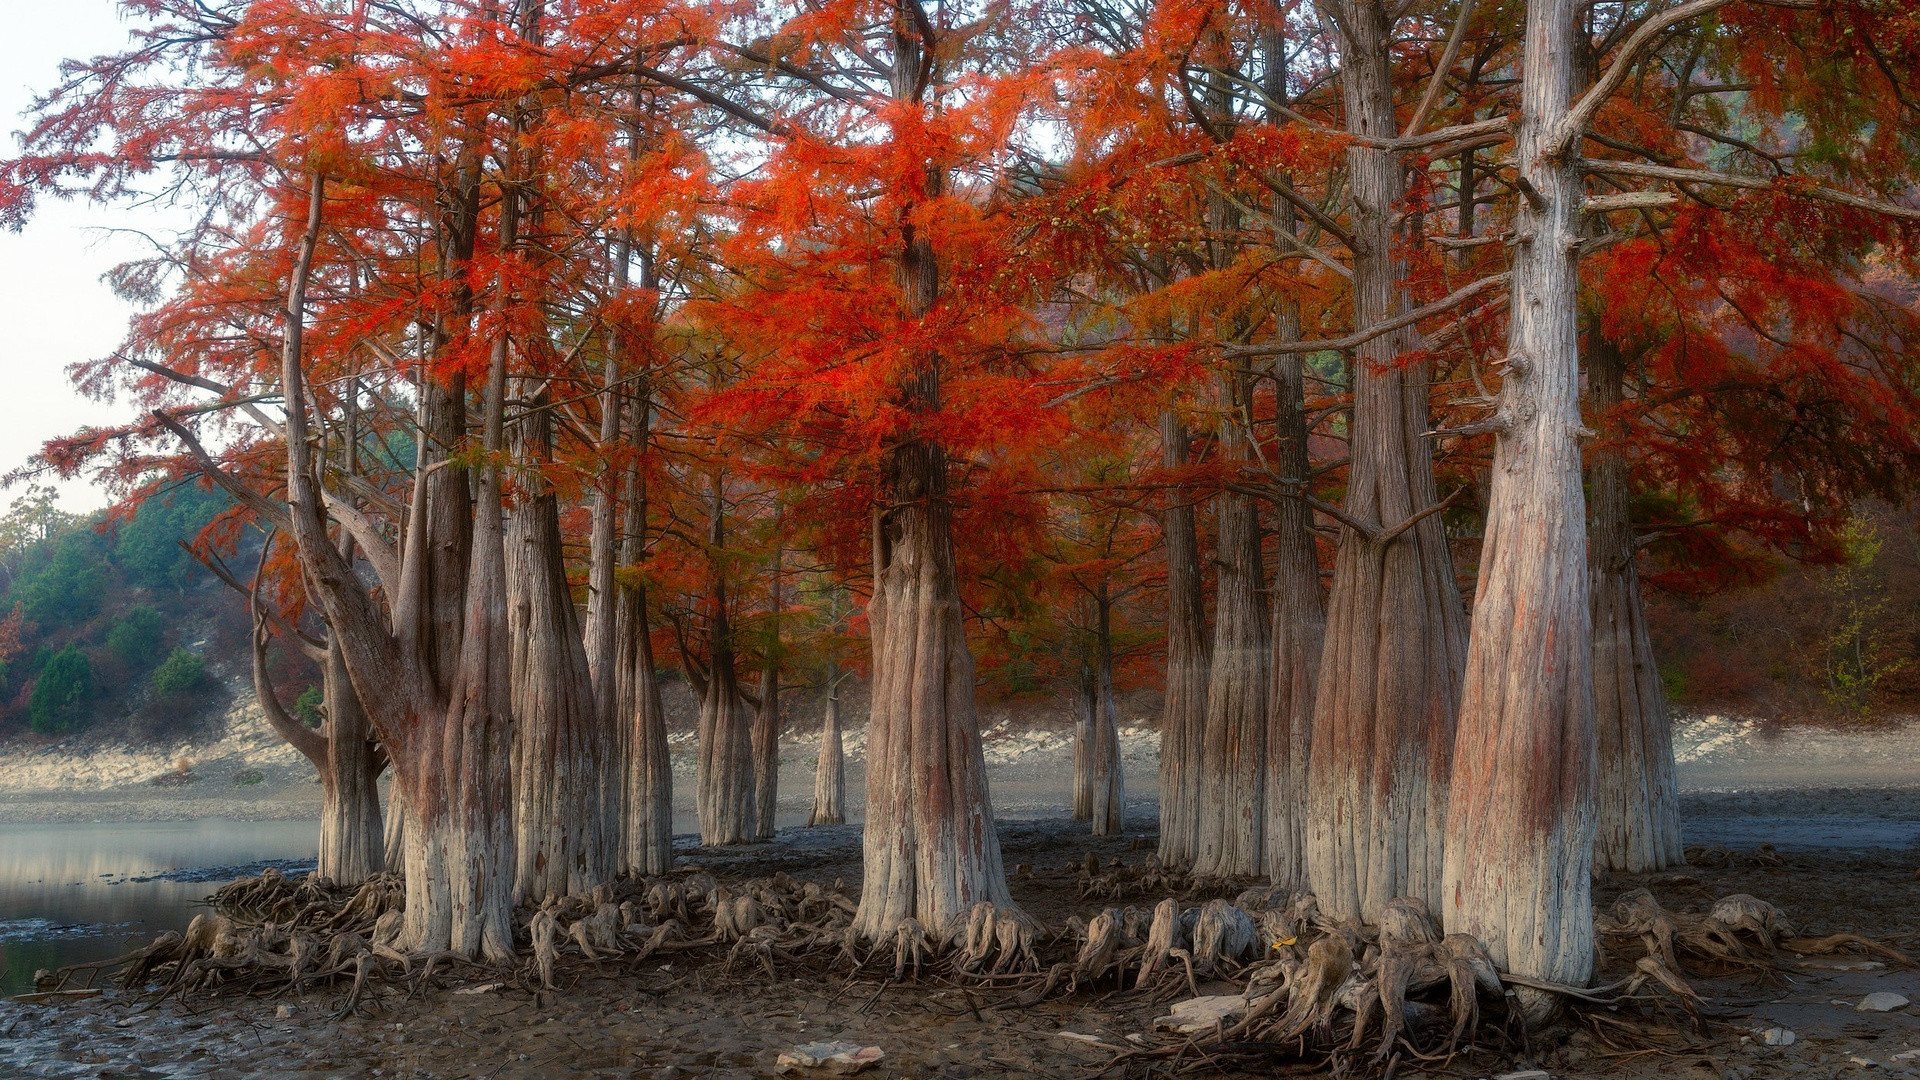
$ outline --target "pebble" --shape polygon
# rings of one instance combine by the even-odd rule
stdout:
[[[1902,995],[1888,991],[1877,991],[1867,995],[1855,1006],[1856,1011],[1869,1012],[1886,1012],[1906,1007],[1909,1003],[1909,999]]]
[[[1760,1033],[1760,1038],[1763,1043],[1770,1046],[1790,1046],[1796,1042],[1797,1037],[1793,1031],[1784,1027],[1772,1027]]]
[[[289,1019],[294,1017],[297,1011],[294,1005],[288,1004],[282,1004],[277,1007],[275,1014],[278,1019]]]

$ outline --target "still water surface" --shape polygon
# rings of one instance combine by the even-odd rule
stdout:
[[[311,821],[247,822],[215,819],[177,822],[0,824],[0,996],[30,990],[34,970],[117,956],[145,944],[162,931],[184,929],[205,898],[228,880],[259,869],[251,864],[313,859],[317,848],[317,824]],[[158,880],[157,875],[204,868],[231,868],[189,880]]]

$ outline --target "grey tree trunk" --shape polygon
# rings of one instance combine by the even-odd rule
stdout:
[[[1376,335],[1354,351],[1354,408],[1345,514],[1369,529],[1343,528],[1329,598],[1325,641],[1315,703],[1308,788],[1307,864],[1311,884],[1323,910],[1336,917],[1376,921],[1389,899],[1419,897],[1437,909],[1455,720],[1466,634],[1451,557],[1436,506],[1434,474],[1427,440],[1429,375],[1425,365],[1400,362],[1420,345],[1413,329]],[[1352,197],[1354,325],[1362,332],[1391,319],[1410,307],[1403,244],[1404,167],[1397,151],[1357,144],[1347,149]],[[1330,23],[1338,27],[1341,81],[1349,132],[1378,141],[1396,138],[1389,27],[1379,0],[1324,0]]]
[[[284,711],[267,674],[267,633],[257,616],[252,655],[254,688],[268,724],[315,767],[321,786],[322,802],[316,874],[340,885],[352,887],[385,868],[377,778],[383,766],[365,717],[350,684],[338,648],[329,646],[321,660],[324,725],[315,731]]]
[[[1269,697],[1265,857],[1267,874],[1274,883],[1303,889],[1307,886],[1307,805],[1313,716],[1326,619],[1317,545],[1312,528],[1312,510],[1302,498],[1280,498],[1275,507],[1276,564],[1272,597],[1272,679]],[[1305,410],[1303,359],[1284,355],[1276,364],[1277,434],[1274,466],[1282,483],[1305,481],[1310,471]],[[1298,317],[1290,306],[1280,313],[1282,337],[1298,340]]]
[[[816,765],[813,807],[808,826],[843,824],[845,820],[844,799],[844,750],[840,711],[840,688],[841,678],[836,665],[830,662],[825,679],[826,693],[821,733],[821,742]]]
[[[770,602],[773,612],[770,638],[762,671],[752,730],[756,814],[752,837],[757,840],[770,840],[775,836],[778,793],[780,717],[779,706],[781,585],[783,552],[776,549],[770,589]]]
[[[672,775],[664,712],[652,644],[645,585],[636,581],[620,585],[620,603],[616,633],[620,653],[616,691],[617,715],[628,726],[623,738],[624,791],[623,870],[638,875],[662,875],[672,868]],[[647,496],[638,461],[626,473],[621,564],[636,567],[645,555]],[[646,452],[650,429],[650,395],[644,384],[632,401],[631,435],[637,451]],[[652,282],[650,258],[646,280]]]
[[[1162,716],[1159,766],[1160,808],[1160,860],[1170,868],[1190,868],[1198,851],[1201,793],[1201,747],[1204,731],[1211,655],[1206,633],[1195,509],[1189,493],[1183,489],[1174,491],[1162,518],[1167,577],[1166,685]],[[1171,471],[1183,468],[1189,463],[1189,435],[1179,416],[1169,408],[1160,418],[1163,466]]]
[[[945,453],[937,443],[916,437],[888,451],[874,528],[874,592],[869,604],[873,662],[872,704],[868,732],[862,893],[851,932],[868,941],[892,941],[909,917],[935,935],[946,935],[976,902],[991,902],[1010,918],[1021,917],[1007,890],[985,772],[974,693],[974,672],[959,597]],[[901,212],[897,275],[905,314],[916,319],[931,311],[940,291],[939,270],[930,240],[915,227],[909,206]],[[893,96],[916,107],[924,101],[923,58],[932,43],[923,40],[909,9],[920,0],[900,0],[894,19]],[[899,403],[913,416],[937,413],[941,403],[941,358],[931,351],[921,356],[900,387]],[[937,165],[928,166],[925,189],[937,196],[945,180]]]
[[[1076,821],[1091,821],[1093,817],[1094,785],[1093,758],[1093,742],[1099,707],[1099,697],[1093,664],[1083,658],[1079,666],[1079,682],[1072,752],[1072,818]]]
[[[578,617],[567,583],[558,518],[558,499],[539,471],[551,462],[551,412],[545,389],[520,395],[530,407],[516,427],[524,479],[509,538],[510,617],[515,848],[514,901],[538,905],[558,896],[585,895],[613,876],[611,833],[618,826],[606,803],[606,769],[614,758],[608,713],[596,699]]]
[[[1121,835],[1124,831],[1124,771],[1119,740],[1113,671],[1114,664],[1111,620],[1112,602],[1103,584],[1096,599],[1096,653],[1094,669],[1094,710],[1089,747],[1090,797],[1089,818],[1094,836]]]
[[[1593,452],[1589,467],[1589,545],[1598,780],[1596,788],[1597,811],[1596,860],[1604,869],[1641,874],[1685,863],[1670,719],[1651,643],[1637,570],[1629,507],[1628,463],[1623,449],[1609,442]],[[1626,358],[1593,319],[1588,326],[1588,388],[1595,416],[1603,417],[1623,402]]]
[[[1265,873],[1264,838],[1266,818],[1268,699],[1271,655],[1270,624],[1256,507],[1251,497],[1229,489],[1217,496],[1218,544],[1214,635],[1201,756],[1202,800],[1195,873],[1216,876],[1251,876]],[[1220,426],[1220,451],[1229,469],[1246,466],[1251,456],[1249,435],[1239,411],[1249,403],[1246,380],[1229,374],[1223,394],[1227,407]]]
[[[1515,223],[1509,349],[1500,395],[1496,449],[1455,756],[1441,913],[1448,933],[1473,933],[1503,970],[1583,986],[1593,973],[1595,948],[1590,889],[1594,837],[1595,729],[1585,512],[1579,447],[1578,276],[1583,188],[1573,149],[1553,153],[1550,138],[1570,112],[1580,0],[1529,0],[1515,165],[1524,192]],[[1519,1003],[1530,1021],[1544,1020],[1558,1005],[1552,996],[1522,990]]]
[[[696,776],[696,804],[703,845],[739,844],[751,840],[756,821],[754,763],[752,748],[752,714],[739,690],[728,608],[728,593],[721,549],[725,540],[724,485],[717,474],[711,482],[708,620],[710,646],[707,670],[698,677],[701,702],[698,724],[698,754]]]
[[[384,765],[368,720],[353,689],[339,648],[329,647],[323,671],[322,694],[326,714],[327,770],[333,783],[322,780],[323,803],[317,873],[345,886],[356,885],[386,868],[378,779]]]

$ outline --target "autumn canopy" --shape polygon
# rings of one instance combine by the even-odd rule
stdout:
[[[1056,688],[1077,716],[1075,811],[1099,835],[1126,829],[1126,782],[1157,781],[1160,863],[1183,872],[1310,889],[1327,916],[1386,926],[1410,903],[1524,977],[1583,985],[1595,971],[1590,869],[1655,870],[1681,859],[1668,715],[1647,629],[1641,574],[1705,583],[1747,575],[1762,553],[1838,559],[1855,505],[1903,498],[1920,461],[1920,13],[1878,0],[1161,0],[397,0],[126,0],[137,37],[129,52],[69,64],[0,172],[0,217],[17,225],[48,199],[173,199],[193,223],[115,279],[143,307],[121,349],[75,372],[85,390],[137,400],[142,420],[49,444],[49,467],[100,473],[126,498],[189,475],[226,492],[256,529],[202,544],[255,609],[257,690],[270,719],[320,767],[327,801],[321,873],[349,884],[387,867],[405,874],[405,949],[509,958],[516,909],[673,866],[666,681],[698,698],[696,802],[703,844],[745,844],[774,835],[783,695],[828,699],[813,819],[863,818],[864,868],[851,934],[867,945],[961,947],[970,923],[1030,924],[1007,887],[981,749],[981,699]],[[1160,691],[1158,777],[1123,777],[1117,696],[1141,685]],[[325,675],[327,725],[316,733],[286,715],[267,658],[305,650]],[[864,810],[843,805],[840,692],[855,677],[867,688]]]

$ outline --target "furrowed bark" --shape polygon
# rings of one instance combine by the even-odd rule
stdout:
[[[854,930],[868,941],[890,940],[903,920],[910,917],[937,935],[956,925],[977,901],[1011,907],[994,826],[974,701],[973,662],[965,640],[955,572],[943,453],[921,442],[895,449],[889,463],[889,512],[883,516],[876,561],[880,569],[878,587],[868,609],[874,637],[874,676],[867,746],[867,807],[863,838],[863,887]],[[935,400],[934,377],[923,375],[916,395],[923,404]]]
[[[1200,752],[1201,800],[1194,872],[1214,876],[1249,876],[1263,873],[1270,645],[1270,626],[1257,511],[1252,498],[1230,486],[1216,497],[1218,538],[1214,633]],[[1251,379],[1230,368],[1220,374],[1217,443],[1224,466],[1234,478],[1251,464]],[[1210,264],[1217,270],[1226,270],[1237,259],[1242,218],[1238,206],[1219,192],[1210,194],[1206,213]],[[1232,89],[1223,74],[1209,75],[1208,110],[1217,134],[1230,134],[1234,121]]]
[[[1571,108],[1579,0],[1529,0],[1515,161],[1521,184],[1533,192],[1518,208],[1507,365],[1498,405],[1506,426],[1498,433],[1460,718],[1447,835],[1443,914],[1447,931],[1480,937],[1500,968],[1536,978],[1583,986],[1593,973],[1595,946],[1590,894],[1595,740],[1585,509],[1581,482],[1577,294],[1583,184],[1571,153],[1549,156],[1545,143]],[[1518,1000],[1530,1023],[1543,1021],[1557,1009],[1557,998],[1523,990]]]
[[[1256,508],[1250,496],[1229,489],[1218,496],[1218,543],[1215,624],[1201,757],[1202,801],[1194,872],[1214,876],[1250,876],[1265,873],[1264,838],[1266,818],[1268,699],[1271,654],[1270,625]],[[1220,427],[1220,450],[1229,468],[1244,467],[1251,456],[1249,434],[1242,418],[1250,399],[1248,380],[1228,374],[1223,391],[1225,408]]]
[[[1265,858],[1267,874],[1275,884],[1298,888],[1307,887],[1307,806],[1313,717],[1326,618],[1311,508],[1303,498],[1280,498],[1275,505],[1276,563],[1272,596],[1272,678],[1269,699]],[[1274,466],[1282,482],[1303,480],[1309,473],[1302,357],[1284,356],[1276,360],[1277,435]],[[1281,333],[1298,337],[1298,314],[1289,303],[1280,313]]]
[[[1198,849],[1201,780],[1200,761],[1211,657],[1205,622],[1195,509],[1186,492],[1178,491],[1162,515],[1163,541],[1166,556],[1168,600],[1165,695],[1162,714],[1159,774],[1161,827],[1159,857],[1170,868],[1190,868]],[[1169,471],[1184,468],[1189,462],[1189,435],[1179,416],[1169,408],[1161,414],[1162,463]]]
[[[875,592],[869,604],[874,676],[868,746],[862,894],[851,932],[868,941],[893,940],[908,917],[937,935],[950,934],[975,902],[992,902],[1011,920],[1023,919],[1007,890],[988,791],[974,696],[973,662],[965,637],[955,564],[946,455],[939,445],[916,434],[887,452],[874,537]],[[903,209],[897,273],[905,316],[918,319],[932,310],[941,286],[931,243]],[[900,0],[894,19],[894,98],[919,105],[926,90],[920,80],[929,43],[920,38],[927,21],[916,0]],[[926,417],[941,410],[940,358],[928,352],[902,383],[900,401],[909,415]],[[936,196],[944,184],[938,167],[928,167],[925,188]]]
[[[1325,610],[1312,509],[1304,498],[1311,469],[1305,401],[1305,359],[1297,354],[1276,356],[1272,370],[1275,387],[1275,443],[1273,469],[1277,482],[1291,490],[1274,505],[1276,564],[1272,590],[1271,677],[1268,706],[1265,862],[1268,876],[1277,885],[1306,889],[1306,798],[1315,694],[1324,638]],[[1277,24],[1263,31],[1264,89],[1271,102],[1283,105],[1288,96],[1285,35]],[[1302,337],[1298,301],[1284,292],[1275,306],[1274,340],[1293,343]],[[1272,205],[1273,228],[1286,248],[1297,244],[1297,213],[1291,201],[1276,197]],[[1267,118],[1276,125],[1286,122],[1277,112]]]
[[[317,872],[343,886],[354,886],[386,868],[383,828],[377,780],[384,767],[369,722],[354,691],[339,647],[329,646],[323,668],[322,691],[327,737],[327,775],[322,784],[323,804]]]
[[[1670,719],[1651,643],[1637,570],[1629,510],[1628,464],[1623,448],[1607,443],[1593,453],[1589,467],[1589,545],[1597,756],[1596,860],[1604,869],[1641,874],[1685,863]],[[1617,344],[1604,338],[1596,318],[1587,325],[1588,384],[1594,415],[1602,418],[1622,403],[1626,361]]]
[[[816,765],[813,807],[808,826],[844,824],[844,754],[840,712],[840,675],[836,664],[830,661],[825,678],[825,700],[820,749]]]
[[[1465,629],[1450,553],[1438,514],[1430,514],[1386,541],[1385,534],[1437,503],[1430,447],[1421,435],[1428,429],[1428,370],[1401,359],[1419,346],[1417,333],[1410,326],[1371,338],[1353,356],[1354,406],[1346,513],[1378,528],[1372,535],[1343,527],[1335,566],[1315,705],[1308,790],[1307,861],[1310,881],[1324,911],[1336,917],[1377,920],[1389,899],[1416,896],[1438,910],[1443,837]],[[1354,325],[1360,334],[1411,309],[1399,224],[1406,189],[1403,164],[1395,151],[1355,144],[1347,149],[1352,199]],[[1383,6],[1373,0],[1324,0],[1321,6],[1338,30],[1343,95],[1349,132],[1380,141],[1396,137],[1389,31]]]
[[[527,413],[517,424],[522,483],[508,542],[512,550],[509,565],[515,852],[514,902],[540,904],[553,897],[588,894],[613,875],[609,832],[618,826],[607,808],[605,770],[613,757],[608,713],[596,699],[578,618],[568,587],[562,551],[557,498],[540,471],[551,463],[551,415],[545,390],[522,396]]]
[[[620,607],[617,634],[620,644],[618,708],[628,728],[624,735],[624,785],[623,870],[640,875],[661,875],[672,868],[672,773],[663,706],[652,645],[645,584],[637,580],[620,585]],[[644,556],[647,506],[646,489],[637,460],[627,471],[621,564],[630,567],[638,566]],[[638,451],[645,453],[650,427],[650,396],[643,383],[632,402],[631,436]]]
[[[724,484],[717,474],[713,477],[710,509],[708,619],[710,645],[708,665],[701,688],[696,779],[696,804],[703,845],[742,844],[751,839],[756,820],[754,769],[752,746],[752,715],[739,690],[721,548],[725,540]]]

